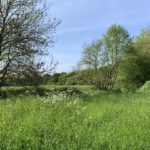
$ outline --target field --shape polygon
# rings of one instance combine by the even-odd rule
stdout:
[[[150,94],[148,91],[135,93],[134,94],[128,93],[124,94],[118,93],[112,93],[100,92],[88,87],[78,87],[84,94],[81,96],[75,94],[71,95],[68,95],[62,92],[56,95],[56,94],[44,96],[32,95],[21,95],[8,97],[0,101],[0,149],[6,149],[10,150],[19,149],[39,149],[62,150],[110,150],[129,150],[127,149],[136,150],[145,150],[150,149]]]

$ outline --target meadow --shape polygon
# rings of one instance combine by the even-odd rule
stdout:
[[[70,96],[64,92],[59,92],[59,94],[47,94],[47,96],[43,96],[26,94],[15,96],[10,96],[0,101],[0,149],[14,150],[17,149],[39,149],[62,150],[129,150],[145,150],[150,149],[150,94],[147,88],[136,93],[115,93],[101,92],[87,86],[77,88],[83,93],[81,96],[74,93]]]

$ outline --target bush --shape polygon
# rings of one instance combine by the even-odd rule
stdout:
[[[53,88],[49,88],[38,86],[40,87],[12,87],[2,88],[0,91],[0,97],[2,98],[6,98],[12,96],[27,95],[37,95],[41,96],[54,95],[52,94],[59,95],[61,93],[71,96],[75,95],[76,96],[84,96],[84,95],[81,91],[77,89],[72,87],[73,88],[65,87],[56,87],[52,89]]]

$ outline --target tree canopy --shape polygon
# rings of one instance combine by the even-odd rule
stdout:
[[[34,61],[36,57],[41,55],[45,55],[49,52],[45,50],[47,46],[52,46],[54,42],[53,39],[53,33],[55,33],[55,29],[59,23],[56,19],[56,18],[49,17],[47,14],[46,1],[40,0],[1,0],[0,3],[0,84],[3,84],[8,77],[8,74],[13,76],[16,74],[29,64],[31,64],[33,60]],[[17,73],[15,72],[17,67]]]

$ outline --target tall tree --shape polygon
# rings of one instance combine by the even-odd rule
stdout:
[[[134,90],[141,86],[142,85],[148,80],[150,80],[150,30],[149,28],[141,31],[140,35],[135,38],[134,41],[131,51],[128,52],[124,57],[120,68],[119,77],[120,85],[122,85],[122,87],[130,90]]]
[[[98,41],[94,41],[90,44],[85,44],[83,47],[83,51],[81,60],[79,64],[77,65],[82,66],[83,66],[84,69],[86,69],[86,71],[82,71],[80,72],[80,76],[89,83],[94,84],[94,77],[92,77],[96,74],[97,74],[99,67],[102,65],[101,58],[103,52],[102,51],[102,40],[96,40]],[[86,76],[86,80],[85,78]]]
[[[107,77],[107,75],[110,80],[111,78],[111,88],[113,88],[115,84],[118,77],[118,73],[121,61],[124,55],[130,48],[132,41],[132,40],[129,35],[128,31],[122,26],[118,25],[114,24],[116,25],[113,25],[109,28],[104,36],[103,41],[105,51],[104,52],[104,66],[107,66],[106,72],[105,76]]]
[[[137,51],[142,54],[145,55],[150,55],[150,28],[146,28],[146,29],[141,30],[140,34],[135,38],[135,45],[134,45]]]
[[[116,82],[118,76],[118,72],[121,61],[124,55],[130,46],[132,40],[130,39],[129,34],[122,26],[118,25],[112,25],[107,31],[106,33],[101,40],[98,41],[86,46],[83,51],[83,56],[81,62],[88,67],[87,71],[83,72],[86,73],[87,72],[86,76],[84,73],[83,77],[86,78],[91,81],[91,83],[95,85],[98,89],[105,90],[112,90]]]
[[[83,47],[84,50],[82,54],[82,59],[81,63],[85,65],[89,68],[94,68],[97,72],[98,68],[101,66],[101,62],[102,63],[100,58],[102,54],[102,44],[103,44],[101,40],[97,41],[93,41],[90,45],[85,44]]]
[[[45,55],[48,53],[45,49],[48,45],[52,46],[53,42],[53,34],[55,31],[55,29],[59,23],[56,19],[48,16],[46,6],[46,1],[40,0],[0,0],[0,85],[2,85],[5,81],[9,72],[7,71],[14,67],[18,67],[20,66],[24,67],[38,56],[41,55]]]

